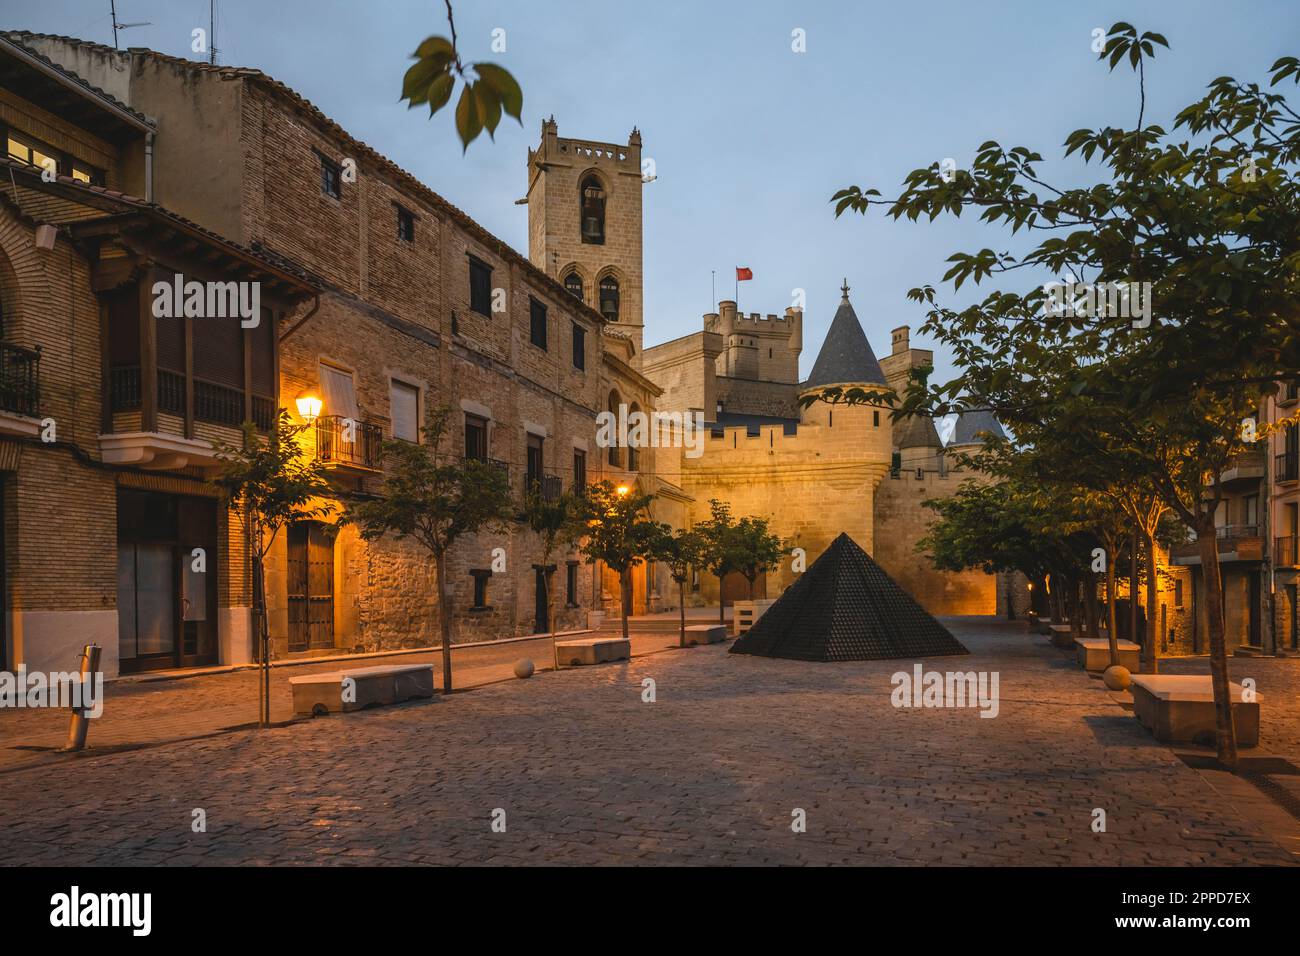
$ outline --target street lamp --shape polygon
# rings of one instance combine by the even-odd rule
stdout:
[[[322,400],[308,392],[296,398],[296,406],[300,417],[309,425],[319,417],[322,409]]]

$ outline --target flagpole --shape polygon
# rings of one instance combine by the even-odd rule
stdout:
[[[717,307],[716,292],[716,270],[711,270],[711,300],[709,304],[709,311],[712,312]]]

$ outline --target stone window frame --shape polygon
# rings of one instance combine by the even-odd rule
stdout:
[[[548,351],[548,308],[546,304],[530,294],[529,299],[529,338],[530,344],[544,351]]]

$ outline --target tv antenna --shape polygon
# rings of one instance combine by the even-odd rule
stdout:
[[[118,21],[116,17],[115,0],[110,0],[111,15],[113,31],[114,48],[119,50],[118,39],[118,31],[124,29],[152,25],[150,22],[144,22],[122,23]]]
[[[216,31],[215,24],[215,13],[217,0],[210,0],[210,23],[208,40],[209,52],[209,64],[215,65],[218,51],[215,42]]]

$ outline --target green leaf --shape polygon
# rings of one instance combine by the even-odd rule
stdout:
[[[440,36],[430,36],[421,43],[414,54],[415,58],[425,59],[444,54],[449,60],[454,58],[454,49],[451,43],[447,38]]]
[[[507,70],[495,64],[483,63],[475,63],[474,68],[483,82],[492,90],[497,93],[500,105],[506,114],[521,122],[521,115],[523,96],[519,85]]]
[[[477,98],[473,92],[473,87],[467,84],[463,88],[456,110],[455,116],[457,131],[463,145],[463,152],[467,149],[469,144],[478,136],[482,129],[482,119],[478,111]]]
[[[439,70],[446,67],[441,67],[432,60],[424,59],[416,62],[406,72],[403,81],[402,93],[400,99],[410,100],[410,108],[418,105],[426,100],[429,87]]]
[[[484,126],[492,139],[501,117],[501,104],[496,92],[488,87],[484,81],[480,80],[475,82],[472,86],[480,115]]]
[[[455,77],[448,71],[435,78],[429,87],[425,95],[430,108],[431,116],[448,103],[455,84]]]

